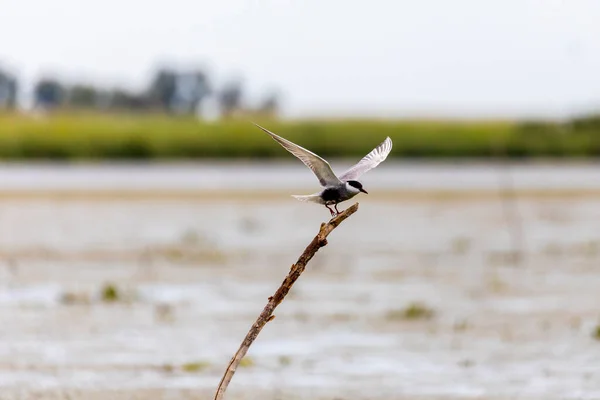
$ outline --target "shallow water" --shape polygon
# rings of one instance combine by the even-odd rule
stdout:
[[[514,242],[515,221],[506,215],[506,203],[495,197],[470,196],[468,189],[495,188],[493,166],[430,167],[413,165],[414,175],[397,166],[372,177],[371,188],[418,188],[434,191],[440,187],[465,192],[460,198],[428,197],[410,198],[393,192],[360,197],[360,210],[330,236],[329,245],[320,251],[248,353],[251,364],[240,368],[230,384],[231,398],[250,399],[305,398],[384,399],[399,398],[600,399],[600,342],[591,335],[600,321],[600,209],[598,196],[518,195],[512,207],[520,238]],[[33,174],[30,181],[10,177],[12,166],[0,169],[4,182],[1,191],[37,190],[37,195],[0,198],[0,309],[0,399],[9,398],[113,398],[206,398],[212,394],[226,365],[267,300],[328,215],[323,207],[296,202],[284,193],[259,198],[226,192],[244,185],[232,166],[178,166],[164,167],[48,167],[48,175]],[[529,189],[529,181],[552,189],[591,189],[600,168],[574,165],[571,173],[545,166],[551,172],[527,169],[513,176],[518,188]],[[144,189],[152,192],[140,197],[91,198],[43,196],[57,188],[71,191]],[[264,167],[244,171],[254,180],[310,189],[312,182],[293,184],[286,177],[296,166]],[[207,185],[217,196],[165,197],[158,195],[168,188],[196,190]],[[104,302],[99,292],[105,283],[115,283],[120,294],[116,302]],[[412,304],[423,304],[433,315],[407,318],[404,311]],[[551,178],[562,174],[571,178],[562,185]],[[198,363],[198,371],[185,371],[185,363]],[[42,166],[12,169],[18,175]]]

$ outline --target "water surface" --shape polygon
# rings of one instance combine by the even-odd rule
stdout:
[[[546,166],[513,167],[514,182],[522,191],[508,206],[499,196],[470,196],[468,189],[497,191],[498,166],[391,165],[368,175],[374,195],[360,197],[360,210],[330,236],[329,245],[319,252],[249,352],[250,364],[239,369],[231,384],[231,398],[364,399],[467,398],[600,399],[600,344],[592,334],[599,321],[600,209],[597,196],[527,195],[529,187],[584,190],[597,189],[599,167],[578,165],[566,168]],[[159,399],[210,396],[232,354],[266,302],[328,214],[323,207],[298,203],[284,191],[259,198],[244,194],[272,187],[312,190],[316,183],[302,165],[214,165],[152,166],[3,166],[0,170],[0,192],[37,191],[36,196],[0,197],[0,398],[135,398]],[[44,196],[56,190],[83,191],[141,191],[144,196],[100,198]],[[436,190],[443,188],[467,192],[462,198],[429,197],[405,198],[394,190]],[[226,192],[223,196],[164,197],[159,194],[168,190]],[[103,301],[100,289],[109,282],[121,293],[115,303]],[[412,318],[405,315],[407,308],[421,304],[431,315]],[[188,363],[197,363],[198,371],[185,370]],[[246,192],[234,196],[231,191],[241,187]],[[378,189],[390,191],[387,196],[378,196]],[[520,240],[514,240],[516,223]]]

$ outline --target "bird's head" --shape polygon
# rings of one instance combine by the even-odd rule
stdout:
[[[362,193],[368,194],[368,193],[365,189],[364,191],[362,184],[359,182],[354,180],[350,180],[346,182],[346,185],[349,191],[357,193],[360,192],[364,192]]]

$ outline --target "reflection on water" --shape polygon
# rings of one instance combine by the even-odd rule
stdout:
[[[232,398],[344,398],[348,399],[433,398],[600,398],[600,348],[592,333],[598,323],[598,288],[600,284],[600,208],[595,197],[518,197],[525,258],[516,265],[503,206],[498,198],[410,198],[362,196],[360,210],[330,236],[329,245],[319,252],[250,351],[248,363],[239,369],[231,384]],[[300,203],[284,195],[258,199],[242,195],[211,199],[155,197],[106,199],[24,197],[0,199],[0,291],[0,393],[17,398],[25,393],[67,394],[73,398],[166,398],[167,394],[209,396],[237,346],[270,296],[328,214],[322,207]],[[282,168],[261,166],[244,169],[193,166],[157,167],[50,169],[41,181],[35,167],[1,169],[3,189],[46,188],[86,189],[234,187],[268,182],[311,189],[312,178],[302,165]],[[372,175],[371,184],[385,189],[387,182],[397,179],[396,187],[406,187],[408,181],[423,187],[448,187],[450,175],[456,187],[496,185],[493,167],[409,167],[392,164]],[[590,178],[598,175],[594,166],[547,172],[533,168],[515,180],[556,187],[593,188]],[[116,294],[106,297],[106,284],[114,285]],[[552,176],[571,176],[562,186]],[[288,174],[299,177],[298,185],[287,180]]]

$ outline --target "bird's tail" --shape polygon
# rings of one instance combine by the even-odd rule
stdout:
[[[304,202],[312,202],[321,204],[322,200],[319,193],[315,193],[317,194],[305,195],[291,195],[298,200]]]

